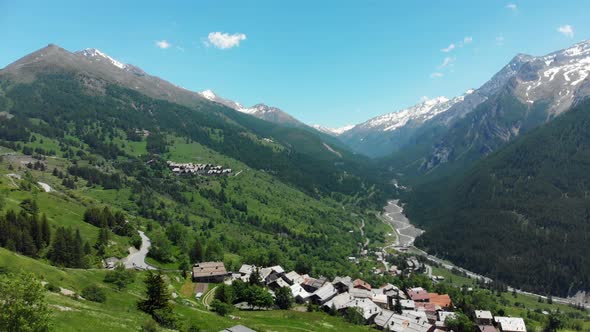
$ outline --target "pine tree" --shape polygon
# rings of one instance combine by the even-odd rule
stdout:
[[[155,310],[164,309],[170,308],[170,295],[168,291],[166,283],[163,277],[160,273],[157,274],[149,271],[147,276],[145,280],[146,287],[146,291],[147,299],[139,302],[138,304],[138,308],[146,313],[153,314]]]
[[[86,241],[84,245],[84,254],[87,255],[91,254],[91,247],[88,241]]]
[[[49,245],[51,240],[51,234],[48,221],[46,215],[42,213],[41,220],[41,231],[43,243],[44,248],[45,247]]]
[[[40,249],[44,246],[44,241],[43,237],[42,230],[41,222],[36,217],[30,219],[30,234],[37,248]]]
[[[76,229],[75,236],[73,240],[72,249],[72,265],[75,267],[84,267],[85,265],[84,259],[83,242],[79,229]]]

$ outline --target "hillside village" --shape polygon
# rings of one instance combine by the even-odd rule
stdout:
[[[300,274],[294,271],[285,271],[281,266],[261,267],[243,264],[238,272],[228,272],[222,262],[202,262],[194,265],[192,269],[192,280],[197,283],[196,294],[197,299],[203,295],[204,283],[222,283],[229,286],[236,282],[249,283],[258,276],[259,281],[274,299],[280,288],[287,288],[298,305],[317,306],[327,313],[346,315],[348,310],[353,309],[362,316],[362,323],[372,326],[380,330],[402,332],[424,332],[449,331],[448,320],[457,318],[450,295],[430,292],[421,287],[415,287],[404,289],[389,283],[377,286],[360,279],[353,279],[347,276],[330,279],[321,276],[316,278],[306,274]],[[527,332],[524,319],[520,317],[493,316],[491,312],[486,310],[476,310],[473,314],[479,332]],[[263,309],[250,306],[246,303],[236,303],[235,307],[243,309]],[[418,263],[414,257],[407,261],[413,264],[408,269],[416,272]],[[442,277],[433,277],[434,281]],[[403,272],[397,270],[394,274]]]
[[[171,161],[167,161],[168,168],[176,175],[198,175],[209,176],[228,175],[232,173],[232,169],[226,168],[220,165],[207,164],[183,163],[178,163]]]

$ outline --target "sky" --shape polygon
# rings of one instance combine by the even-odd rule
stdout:
[[[0,68],[52,42],[70,51],[94,47],[122,62],[133,64],[152,74],[194,91],[210,89],[221,96],[250,106],[260,102],[280,108],[306,123],[334,127],[363,122],[375,116],[399,110],[412,105],[427,97],[456,96],[481,85],[519,53],[542,55],[590,38],[590,4],[584,1],[435,1],[328,1],[228,1],[224,0],[176,1],[55,1],[0,0]]]

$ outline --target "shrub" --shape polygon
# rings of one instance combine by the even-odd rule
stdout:
[[[212,310],[222,316],[226,316],[228,314],[233,310],[232,305],[223,302],[216,299],[212,301],[211,306]]]
[[[86,299],[90,301],[96,302],[103,303],[106,301],[106,295],[105,291],[101,288],[95,285],[92,285],[87,287],[83,289],[82,294],[82,296]]]
[[[104,279],[105,282],[114,284],[119,291],[123,289],[129,284],[134,282],[134,276],[133,271],[127,270],[125,268],[122,264],[118,264],[114,270],[107,272]]]
[[[51,283],[47,283],[46,285],[45,283],[45,289],[46,289],[51,292],[56,293],[60,292],[61,291],[60,287],[57,286]]]
[[[163,327],[170,329],[177,329],[179,324],[179,320],[177,316],[170,307],[164,307],[166,308],[158,309],[154,310],[152,316],[156,322],[160,324]]]

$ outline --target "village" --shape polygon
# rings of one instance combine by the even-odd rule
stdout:
[[[280,288],[287,288],[298,305],[315,305],[325,311],[345,315],[349,309],[355,309],[362,317],[363,323],[385,331],[408,332],[421,332],[450,331],[448,320],[457,318],[450,295],[429,292],[421,287],[402,289],[390,283],[374,286],[360,279],[354,279],[348,276],[336,277],[331,280],[325,277],[315,278],[307,274],[300,274],[294,271],[285,271],[281,266],[261,267],[243,264],[238,272],[228,272],[222,262],[203,262],[194,265],[192,269],[192,280],[197,284],[195,297],[203,297],[207,283],[231,285],[236,282],[248,283],[257,278],[274,299]],[[475,310],[472,316],[475,317],[475,324],[480,332],[526,332],[525,320],[520,317],[493,316],[492,312],[485,310]],[[415,258],[409,258],[407,264],[407,269],[417,272],[420,264]],[[255,309],[244,303],[238,303],[234,306],[241,309]],[[397,274],[403,273],[395,267],[388,273]],[[240,331],[253,331],[243,326],[239,326]],[[432,276],[433,282],[440,280],[441,276]]]
[[[176,175],[197,175],[210,176],[229,175],[232,173],[232,169],[226,168],[220,165],[206,164],[184,163],[178,163],[171,161],[167,161],[168,168]]]

